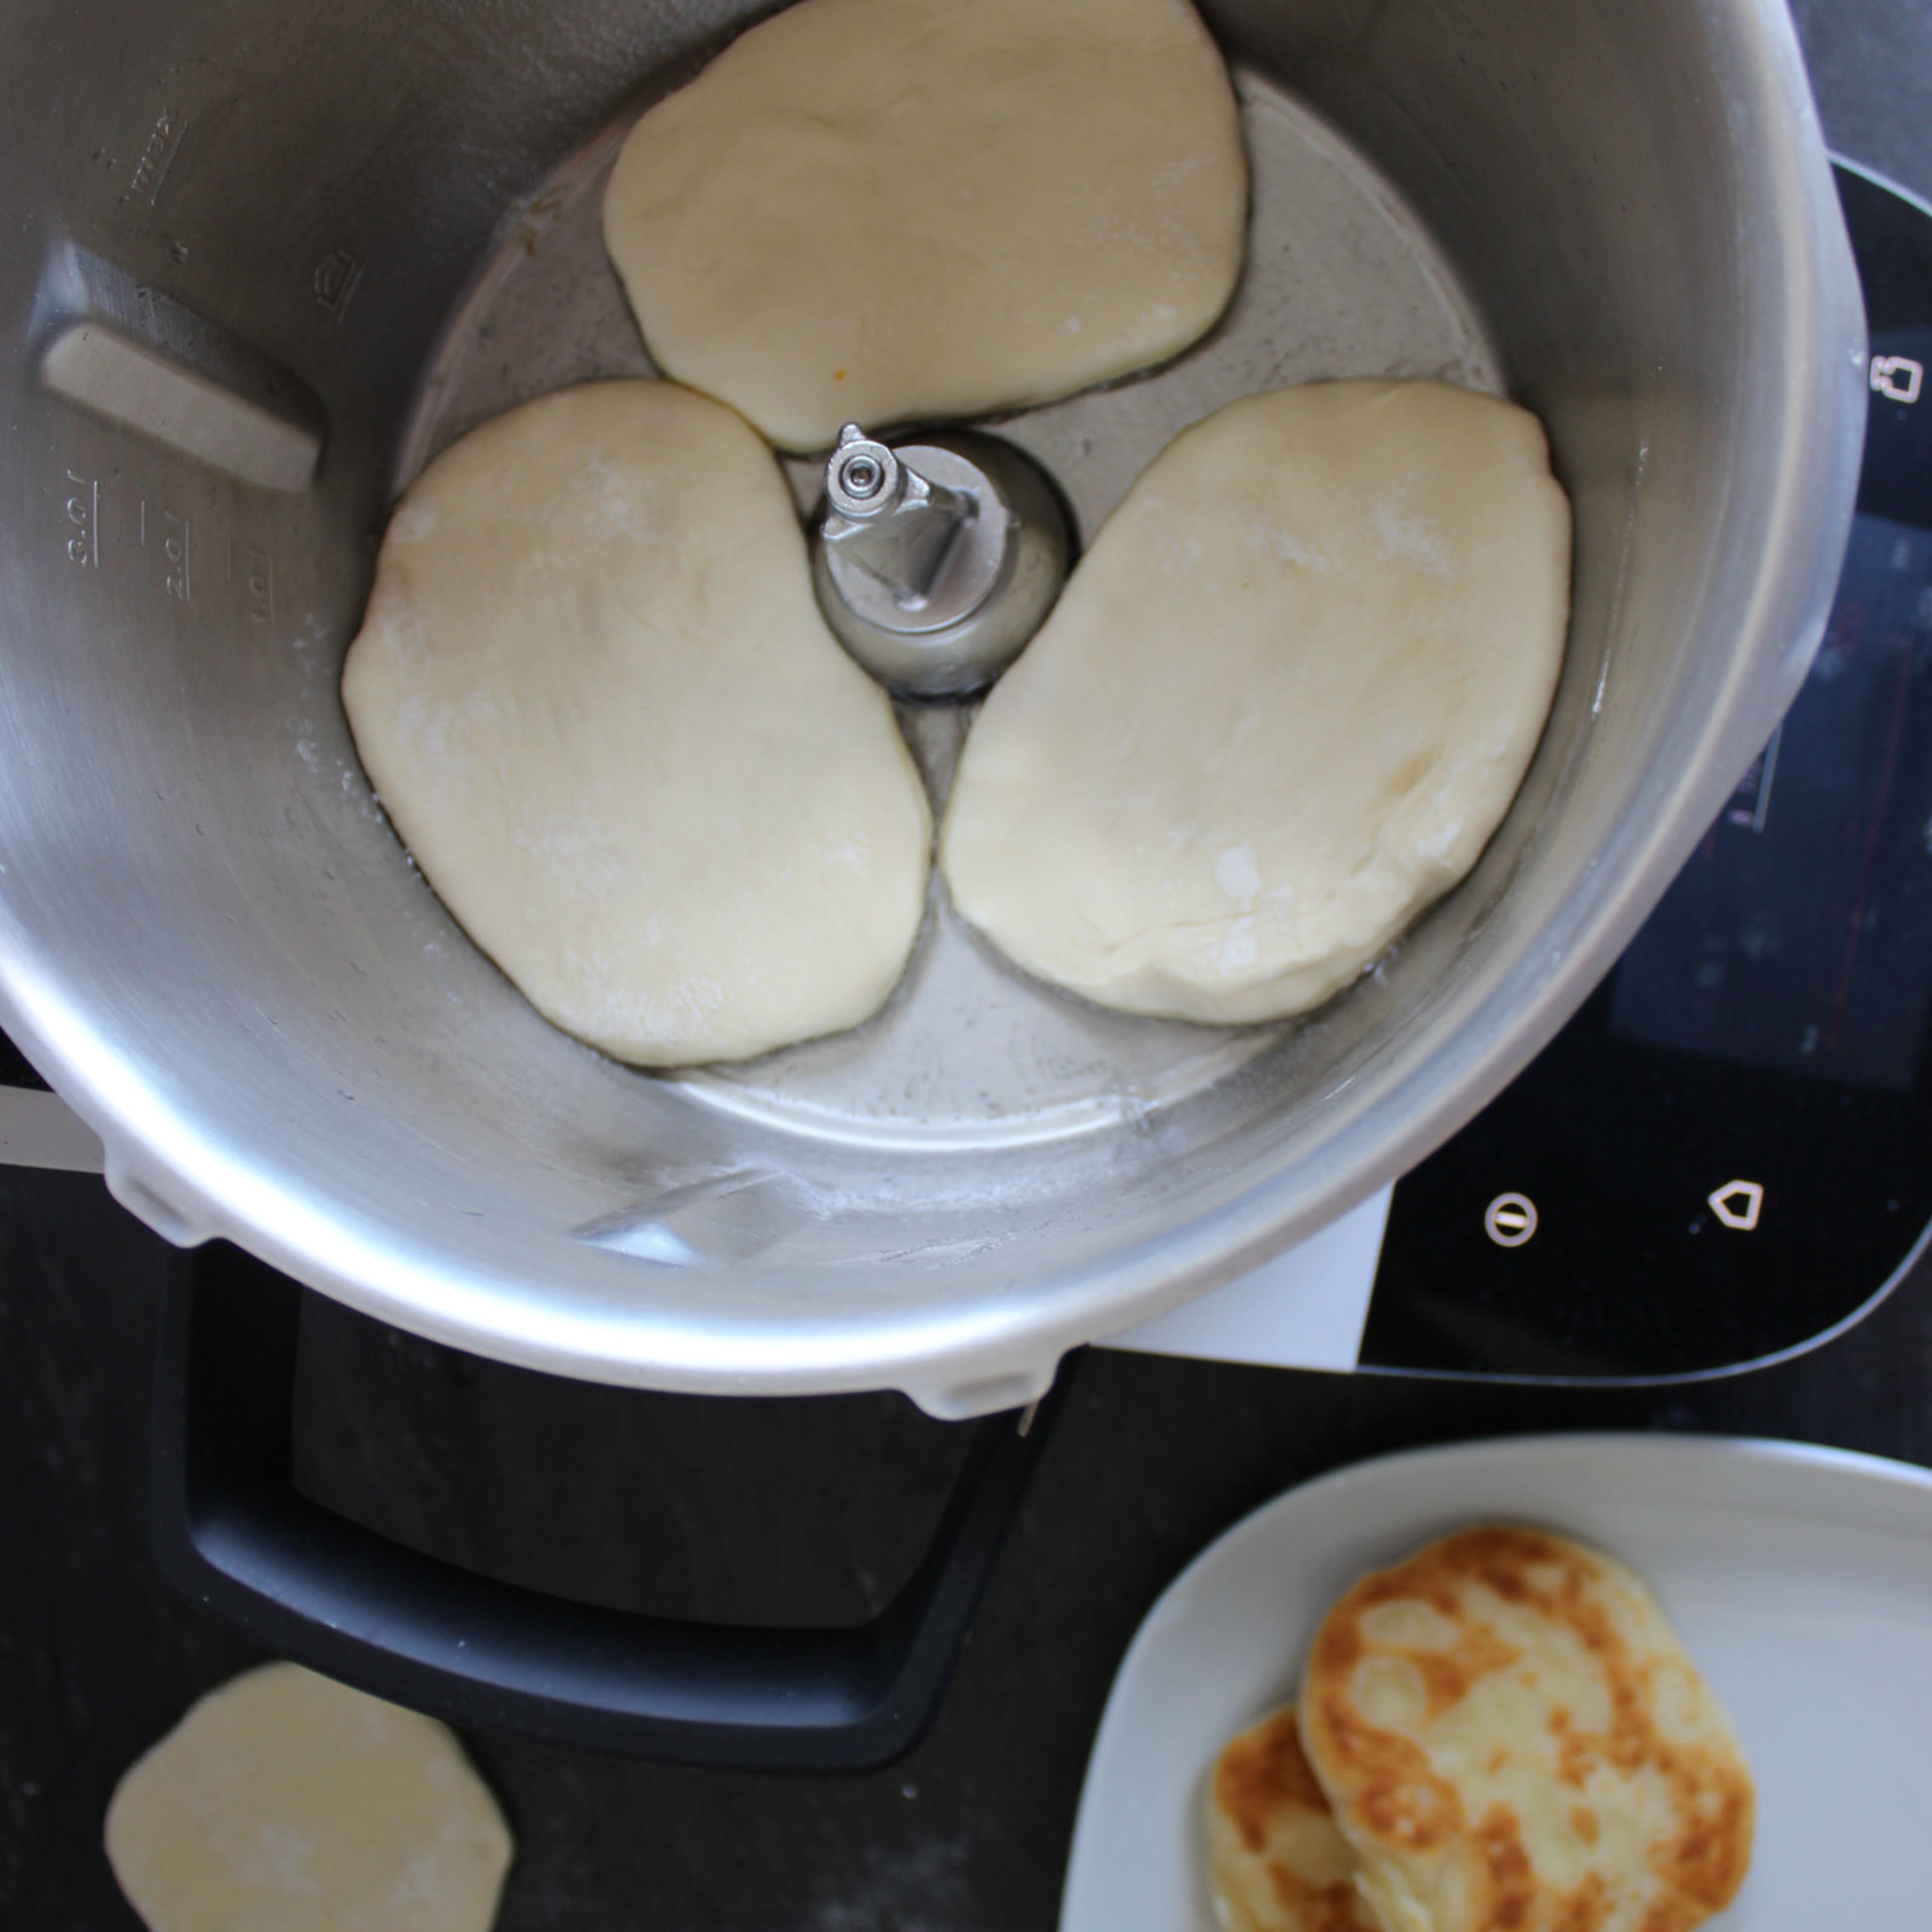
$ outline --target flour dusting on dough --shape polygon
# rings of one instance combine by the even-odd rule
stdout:
[[[955,906],[1023,968],[1107,1006],[1210,1022],[1258,1022],[1306,1010],[1349,982],[1473,864],[1508,808],[1540,734],[1561,662],[1568,604],[1569,513],[1534,417],[1497,399],[1433,383],[1365,381],[1318,385],[1244,398],[1184,433],[1153,463],[1098,535],[1041,632],[989,698],[962,755],[942,839],[942,864]]]
[[[884,694],[838,646],[818,611],[790,492],[766,447],[730,410],[665,382],[613,382],[558,392],[471,433],[432,463],[396,512],[364,624],[344,669],[343,697],[364,764],[416,861],[466,930],[550,1020],[617,1057],[656,1066],[742,1057],[858,1023],[881,1004],[899,976],[923,914],[930,824],[924,789]]]

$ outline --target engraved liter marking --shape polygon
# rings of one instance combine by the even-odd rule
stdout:
[[[189,518],[178,512],[164,509],[162,512],[162,550],[165,563],[164,584],[167,596],[184,604],[192,600],[192,530]]]
[[[245,598],[248,620],[251,631],[261,632],[272,625],[274,616],[274,568],[272,554],[261,544],[249,539],[244,543],[240,578]],[[230,540],[231,574],[233,571],[236,544]]]
[[[64,506],[67,531],[64,545],[70,560],[80,568],[99,568],[99,480],[87,478],[70,469],[64,472],[68,490]]]
[[[346,249],[338,248],[322,260],[314,269],[311,280],[312,290],[319,304],[339,326],[360,284],[364,267],[363,260]]]
[[[122,200],[138,200],[152,207],[156,202],[189,124],[187,116],[164,107],[152,128]]]

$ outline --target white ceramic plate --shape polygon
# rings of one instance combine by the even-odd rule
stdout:
[[[1214,1932],[1196,1825],[1205,1774],[1225,1739],[1294,1691],[1302,1652],[1323,1610],[1355,1577],[1454,1528],[1492,1518],[1528,1522],[1565,1532],[1624,1557],[1646,1576],[1738,1729],[1758,1784],[1756,1845],[1746,1885],[1712,1932],[1899,1932],[1932,1924],[1932,1473],[1876,1458],[1778,1442],[1636,1435],[1574,1435],[1455,1445],[1358,1464],[1308,1484],[1257,1510],[1212,1544],[1159,1599],[1125,1657],[1099,1730],[1082,1799],[1063,1902],[1060,1932]]]

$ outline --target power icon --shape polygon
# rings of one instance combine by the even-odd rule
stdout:
[[[1756,1229],[1766,1192],[1762,1184],[1748,1180],[1734,1180],[1707,1196],[1708,1203],[1722,1225],[1735,1231],[1749,1232]]]
[[[1484,1215],[1484,1228],[1491,1240],[1504,1248],[1517,1248],[1528,1242],[1536,1232],[1539,1220],[1534,1204],[1526,1196],[1516,1192],[1505,1192],[1490,1202]]]

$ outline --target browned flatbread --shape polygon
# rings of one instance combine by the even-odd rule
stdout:
[[[1358,1863],[1306,1760],[1298,1732],[1294,1706],[1289,1705],[1237,1736],[1224,1748],[1210,1778],[1205,1809],[1205,1832],[1210,1882],[1224,1932],[1380,1932],[1354,1882]]]
[[[1301,1699],[1301,1732],[1310,1760],[1362,1864],[1362,1887],[1388,1932],[1685,1932],[1730,1903],[1745,1875],[1754,1827],[1754,1786],[1730,1725],[1641,1579],[1615,1559],[1551,1534],[1491,1526],[1454,1535],[1358,1582],[1333,1607],[1312,1642]]]

